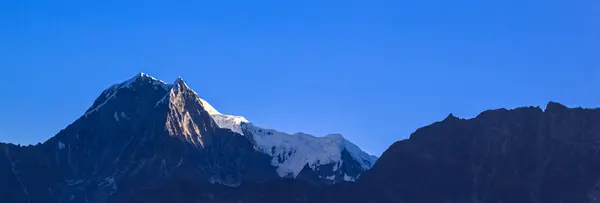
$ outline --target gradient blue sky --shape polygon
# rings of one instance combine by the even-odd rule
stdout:
[[[170,83],[181,75],[190,86],[222,112],[244,116],[258,125],[288,132],[300,131],[317,135],[340,133],[370,153],[379,155],[394,141],[405,138],[417,128],[442,119],[451,112],[460,117],[473,117],[484,109],[527,105],[544,106],[549,99],[573,106],[599,107],[600,100],[600,0],[560,0],[556,1],[526,0],[484,1],[479,0],[367,1],[344,0],[264,1],[152,1],[22,1],[0,2],[0,141],[28,144],[46,140],[80,116],[105,87],[126,79],[141,71]]]

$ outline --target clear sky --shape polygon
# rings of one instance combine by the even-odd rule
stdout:
[[[80,116],[91,104],[104,88],[142,72],[171,83],[179,76],[221,112],[244,116],[258,125],[288,132],[303,132],[318,135],[341,133],[368,152],[379,155],[394,141],[405,138],[417,128],[442,119],[450,113],[460,117],[472,117],[485,109],[528,105],[543,106],[551,99],[572,106],[600,107],[600,0],[489,0],[438,0],[404,1],[357,0],[249,1],[234,0],[216,1],[126,1],[120,0],[86,1],[77,0],[41,1],[22,0],[0,2],[0,140],[28,144],[46,140]]]

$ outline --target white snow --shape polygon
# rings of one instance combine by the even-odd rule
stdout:
[[[333,163],[337,163],[341,162],[341,153],[343,149],[348,150],[359,163],[364,163],[363,158],[369,155],[361,151],[353,152],[357,147],[340,136],[333,136],[317,137],[302,133],[297,133],[292,135],[269,129],[263,129],[249,124],[245,125],[247,131],[252,133],[254,140],[262,151],[274,157],[272,161],[273,165],[278,166],[277,170],[280,176],[291,173],[296,177],[306,163],[314,170],[317,166]],[[372,165],[363,164],[363,168],[368,169]]]
[[[207,112],[211,115],[220,115],[222,114],[213,107],[213,106],[206,101],[202,99],[200,99],[202,105]]]
[[[343,163],[343,160],[340,160],[339,162],[334,165],[332,170],[334,171],[334,172],[338,170],[340,165]]]
[[[120,114],[122,118],[124,118],[128,120],[131,119],[123,112],[120,113]]]
[[[109,177],[105,178],[105,179],[103,183],[100,183],[100,185],[109,186],[111,186],[113,190],[116,190],[117,189],[117,185],[116,185],[114,177]]]
[[[157,79],[145,73],[141,72],[136,75],[123,83],[122,82],[119,86],[119,88],[128,87],[132,87],[130,86],[136,82],[134,81],[136,81],[141,78],[146,78],[150,79],[151,83],[155,85],[161,86],[162,88],[166,90],[170,89],[170,85],[166,84],[164,81],[160,80]],[[157,89],[156,86],[155,89]]]
[[[229,129],[236,133],[243,134],[242,128],[241,127],[242,123],[249,123],[249,121],[243,117],[242,116],[238,116],[222,114],[218,111],[210,104],[206,101],[202,99],[200,99],[200,101],[205,110],[210,114],[213,119],[217,124],[220,128],[224,128]]]
[[[60,149],[64,149],[65,148],[65,144],[59,141],[58,142],[58,148]]]
[[[356,178],[349,176],[346,174],[344,174],[344,180],[347,181],[355,181],[356,179]]]
[[[142,72],[137,74],[133,77],[123,82],[115,84],[104,90],[101,95],[104,95],[104,101],[98,105],[94,108],[86,112],[84,116],[88,117],[87,116],[92,113],[96,111],[105,105],[109,101],[115,98],[118,91],[123,88],[131,88],[134,83],[139,80],[143,78],[147,78],[154,85],[154,89],[157,90],[157,85],[168,91],[172,86],[171,84],[167,84],[163,81],[155,78],[145,73]]]
[[[235,116],[220,114],[212,114],[211,116],[220,128],[224,128],[232,130],[232,131],[243,135],[244,134],[241,126],[243,122],[244,123],[248,123],[248,119],[247,121],[244,117],[239,116]]]
[[[103,102],[95,107],[95,108],[90,110],[85,113],[85,116],[87,116],[92,113],[96,111],[106,104],[109,101],[116,97],[116,95],[118,91],[118,89],[117,89],[110,88],[103,91],[102,95],[105,95],[105,98]]]
[[[157,101],[154,107],[155,108],[160,104],[161,104],[166,101],[169,95],[170,95],[170,91],[162,97],[159,101]]]
[[[320,137],[302,133],[290,134],[270,129],[267,129],[255,126],[245,118],[241,116],[230,115],[221,113],[205,100],[199,99],[204,109],[208,112],[219,127],[229,129],[244,136],[245,132],[249,132],[257,146],[263,152],[272,156],[272,165],[277,167],[277,172],[283,177],[292,174],[295,178],[307,163],[313,169],[323,164],[335,163],[333,171],[337,171],[341,165],[341,152],[345,149],[365,169],[371,168],[377,158],[364,152],[357,146],[345,139],[339,134],[332,134]],[[108,102],[116,97],[118,91],[123,88],[130,88],[134,82],[141,78],[147,78],[155,87],[159,86],[168,91],[160,100],[156,102],[155,107],[170,99],[170,95],[175,93],[173,87],[179,85],[192,91],[197,96],[196,92],[188,88],[180,77],[172,84],[167,84],[144,73],[141,73],[122,83],[116,84],[103,91],[103,102],[99,104],[94,108],[86,112],[85,116],[96,111]],[[193,127],[184,129],[185,133],[190,135],[199,133],[198,125]],[[116,111],[113,116],[117,122],[122,118],[129,119],[122,111],[120,118]],[[201,140],[193,139],[192,135],[191,137],[186,137],[196,144],[202,145]],[[189,115],[183,115],[183,123],[189,123]],[[356,178],[350,177],[344,177],[344,179],[353,180]]]
[[[201,99],[202,104],[206,111],[209,112],[219,127],[229,129],[240,134],[244,134],[244,130],[250,133],[260,150],[272,156],[272,165],[277,167],[278,174],[283,177],[291,173],[295,178],[307,162],[312,169],[323,164],[336,163],[334,171],[341,165],[341,153],[344,148],[359,162],[364,169],[370,168],[377,158],[364,152],[357,146],[345,139],[339,134],[332,134],[320,137],[302,133],[297,133],[292,135],[274,130],[261,128],[253,125],[244,117],[231,115],[223,114],[218,111],[206,101]]]

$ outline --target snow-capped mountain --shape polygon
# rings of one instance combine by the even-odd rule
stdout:
[[[167,84],[144,74],[139,74],[128,80],[112,86],[103,91],[90,108],[81,117],[54,136],[42,144],[28,147],[0,144],[4,151],[0,165],[0,173],[8,185],[22,185],[15,190],[0,191],[0,197],[16,197],[5,199],[9,202],[99,202],[124,201],[132,191],[155,187],[168,180],[186,180],[201,184],[216,184],[231,187],[237,187],[245,182],[264,182],[279,178],[275,169],[270,163],[271,157],[257,150],[251,141],[246,137],[227,129],[220,128],[205,109],[195,93],[180,77],[172,84]]]
[[[328,180],[333,183],[343,181],[355,181],[362,172],[372,167],[377,158],[364,152],[357,146],[344,138],[339,134],[332,134],[321,137],[317,137],[312,135],[301,133],[290,134],[271,129],[262,128],[254,125],[245,118],[241,116],[228,115],[221,113],[205,100],[201,99],[203,106],[221,128],[226,128],[241,134],[248,135],[261,151],[273,157],[271,164],[277,167],[278,174],[282,177],[296,177],[303,170],[304,166],[308,164],[309,168],[316,172],[318,177],[324,180]]]
[[[450,114],[446,119],[416,130],[409,139],[398,141],[388,148],[370,170],[360,173],[366,168],[371,167],[373,158],[339,135],[319,137],[302,134],[288,134],[257,127],[242,117],[222,114],[201,98],[180,78],[170,85],[144,74],[139,74],[130,80],[114,85],[102,92],[85,114],[43,144],[28,146],[0,143],[0,198],[3,203],[136,203],[194,202],[211,203],[296,203],[375,202],[379,203],[416,202],[470,202],[597,202],[600,197],[600,149],[600,109],[569,108],[557,103],[549,102],[545,110],[537,107],[524,107],[511,110],[503,109],[485,111],[471,119],[460,119]],[[360,175],[359,179],[353,184],[313,185],[354,179]]]
[[[367,154],[358,147],[338,134],[334,134],[318,137],[302,133],[289,134],[271,129],[262,128],[254,125],[244,117],[221,113],[189,87],[180,77],[172,84],[168,84],[144,73],[140,74],[122,83],[111,86],[105,92],[108,100],[115,96],[116,91],[123,88],[131,88],[133,83],[141,78],[147,79],[154,90],[163,89],[170,92],[156,102],[156,106],[166,102],[170,98],[174,98],[179,86],[190,92],[199,104],[196,108],[204,110],[214,121],[218,127],[228,129],[245,136],[262,152],[272,157],[270,165],[275,166],[280,177],[289,177],[296,178],[306,165],[325,183],[334,183],[344,181],[355,181],[363,171],[368,170],[375,162],[377,157]],[[190,142],[202,144],[202,139],[186,137]],[[102,103],[85,113],[86,115],[105,105]],[[187,135],[190,129],[185,129],[183,133]],[[198,130],[192,127],[191,131]],[[118,119],[117,112],[114,117]],[[188,120],[185,116],[183,120]]]
[[[281,179],[292,179],[318,184],[329,184],[356,180],[361,173],[372,166],[375,159],[363,152],[359,148],[338,135],[319,137],[301,134],[291,135],[254,126],[244,117],[221,114],[195,92],[180,77],[170,85],[141,72],[130,79],[106,88],[82,116],[43,144],[25,147],[0,143],[0,177],[4,177],[0,183],[0,197],[9,202],[114,202],[125,201],[132,192],[157,187],[168,181],[183,180],[198,184],[238,187],[244,183],[256,184]],[[19,187],[4,190],[11,185]]]
[[[117,92],[123,89],[131,89],[136,82],[143,80],[155,91],[164,90],[168,92],[155,103],[154,109],[167,102],[174,105],[171,109],[180,109],[184,107],[177,107],[181,101],[173,101],[173,98],[182,98],[176,95],[187,91],[196,105],[191,109],[206,112],[213,120],[207,119],[201,124],[209,124],[209,127],[218,127],[228,129],[245,137],[258,149],[271,157],[271,165],[275,167],[280,177],[296,178],[306,165],[325,183],[335,183],[343,181],[355,181],[363,171],[368,170],[375,162],[377,157],[367,154],[358,147],[338,134],[333,134],[322,137],[317,137],[303,133],[289,134],[270,129],[262,128],[254,125],[242,116],[227,115],[221,113],[205,100],[199,97],[197,93],[187,86],[183,79],[179,78],[172,84],[168,84],[144,73],[140,73],[127,81],[113,85],[103,92],[101,102],[95,105],[86,112],[85,117],[103,107],[107,102],[116,97]],[[187,141],[197,145],[203,145],[205,138],[200,137],[193,134],[202,134],[198,126],[190,126],[186,123],[180,124],[183,129],[179,134],[183,135]],[[120,118],[127,118],[123,112],[114,112],[113,116],[117,122]],[[190,121],[189,115],[179,115],[178,119],[168,118],[169,121],[177,120]],[[172,128],[173,124],[167,122],[167,128]],[[217,126],[211,126],[214,121]],[[205,125],[200,127],[206,129]]]

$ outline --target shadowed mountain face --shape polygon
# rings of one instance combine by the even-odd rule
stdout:
[[[394,143],[382,156],[370,172],[363,174],[360,184],[376,201],[371,201],[365,196],[364,202],[526,202],[538,203],[559,202],[596,202],[597,196],[596,188],[600,175],[600,110],[596,109],[567,108],[557,103],[550,102],[545,110],[531,107],[508,110],[502,109],[483,112],[475,118],[467,120],[456,118],[451,115],[444,120],[417,130],[409,139]]]

